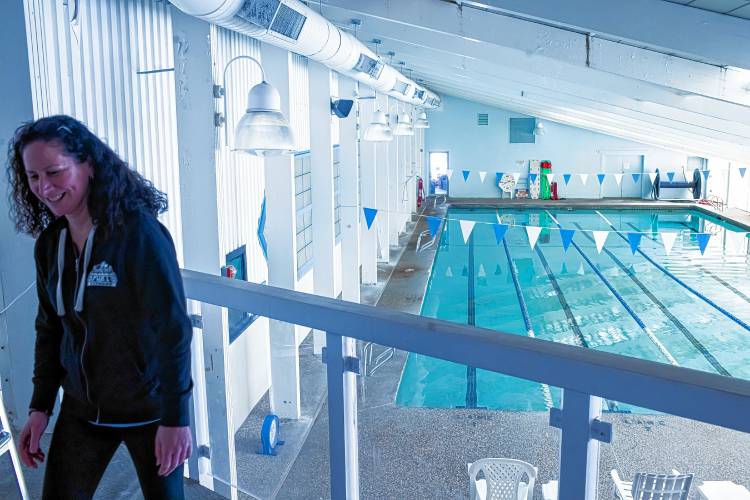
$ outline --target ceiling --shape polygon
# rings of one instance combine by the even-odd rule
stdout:
[[[730,0],[693,0],[690,6],[663,0],[568,0],[559,3],[545,0],[317,0],[309,4],[338,26],[351,32],[406,74],[436,92],[685,153],[750,164],[750,20],[703,10],[709,8],[742,14],[745,2]],[[355,32],[352,18],[362,21]]]
[[[746,19],[750,19],[750,1],[746,0],[663,0],[673,3],[684,5],[709,11]]]

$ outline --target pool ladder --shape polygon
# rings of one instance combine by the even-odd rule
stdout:
[[[372,342],[369,342],[364,345],[362,359],[363,364],[362,369],[362,376],[372,376],[375,372],[379,368],[392,358],[395,353],[395,348],[391,347],[386,348],[376,356],[374,352],[376,344]]]

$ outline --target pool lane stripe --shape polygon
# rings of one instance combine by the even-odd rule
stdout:
[[[474,236],[470,233],[468,244],[469,248],[468,263],[467,305],[468,324],[472,326],[476,326],[475,292],[474,283],[474,269],[475,265],[474,260]],[[468,365],[466,373],[467,383],[465,399],[466,408],[476,408],[478,399],[477,390],[477,377],[476,368]]]
[[[517,271],[516,270],[505,237],[502,241],[515,289],[526,328],[528,337],[535,338],[535,335],[526,303],[522,291]],[[545,402],[545,404],[548,408],[552,408],[553,402],[550,389],[548,384],[540,383],[541,388]]]
[[[578,252],[605,285],[651,340],[655,344],[657,348],[672,365],[679,366],[679,364],[676,360],[650,329],[645,324],[608,280],[574,241],[570,242]],[[562,227],[552,214],[547,211],[548,214],[558,227]]]
[[[604,251],[630,278],[641,290],[681,332],[691,343],[706,359],[714,368],[719,373],[726,376],[732,376],[694,335],[690,332],[680,320],[673,314],[669,310],[642,282],[631,270],[610,251],[605,248]],[[584,232],[587,238],[594,242],[593,238]],[[580,229],[583,229],[577,222],[573,224]]]
[[[647,260],[658,269],[671,278],[680,285],[713,307],[745,329],[750,332],[750,325],[749,325],[690,286],[655,261],[639,248],[636,251],[639,253]],[[616,233],[627,242],[627,238],[619,231],[611,223],[601,212],[597,211],[596,212],[612,229]]]
[[[701,271],[712,278],[731,291],[736,295],[745,301],[750,303],[750,298],[744,293],[722,278],[704,267],[702,267]],[[641,231],[631,223],[626,223],[631,227],[637,231]],[[696,232],[688,226],[687,226],[693,234]],[[653,237],[652,240],[657,241],[657,237]]]

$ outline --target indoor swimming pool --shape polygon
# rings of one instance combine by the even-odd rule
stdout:
[[[694,211],[601,210],[511,210],[451,208],[447,214],[422,307],[422,315],[522,335],[737,377],[750,379],[747,354],[750,350],[750,292],[747,231]],[[559,404],[560,391],[554,387],[409,353],[395,402],[404,406],[490,408],[517,411],[542,411]],[[607,400],[604,411],[633,411],[637,409]],[[465,243],[460,221],[476,221],[470,236]],[[542,228],[533,250],[526,226]],[[675,240],[668,255],[662,233]],[[570,239],[565,252],[560,230]],[[598,253],[596,239],[603,239],[607,237]]]

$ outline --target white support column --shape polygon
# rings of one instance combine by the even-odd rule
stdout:
[[[597,495],[600,442],[592,437],[592,426],[601,415],[601,398],[565,389],[563,396],[563,406],[560,414],[562,418],[559,427],[562,431],[560,450],[560,482],[559,499],[578,498],[586,500],[596,500]]]
[[[390,142],[380,142],[376,143],[376,208],[381,211],[372,227],[377,232],[380,250],[377,261],[386,263],[390,261],[390,219],[388,211],[390,210],[389,200],[390,188],[389,180],[390,174],[390,168],[389,164],[392,162],[390,150],[396,150],[396,138]],[[377,107],[381,110],[387,111],[389,106],[389,99],[386,95],[380,94],[377,97]]]
[[[284,155],[265,159],[265,179],[267,219],[265,232],[268,248],[268,284],[294,290],[296,282],[296,224],[294,200],[294,157]],[[282,418],[298,419],[300,415],[300,387],[299,354],[294,325],[269,319],[269,327],[271,350],[271,375],[270,402],[271,412]],[[268,44],[261,44],[261,55],[267,81],[280,92],[282,113],[288,118],[290,113],[289,78],[290,52]]]
[[[222,256],[220,251],[216,169],[216,135],[224,131],[215,128],[212,118],[215,107],[211,77],[211,62],[209,44],[210,24],[175,10],[172,15],[175,44],[177,103],[176,109],[180,179],[183,250],[185,268],[218,275],[222,264]],[[194,423],[196,452],[189,463],[190,476],[224,496],[233,499],[237,498],[237,490],[229,485],[237,485],[235,444],[231,419],[231,403],[229,377],[228,331],[225,327],[222,308],[202,303],[197,309],[202,317],[203,329],[195,329],[192,345],[192,363],[195,389],[191,416]],[[200,458],[197,446],[209,445],[210,459]],[[213,481],[212,476],[222,480]]]
[[[310,102],[309,106],[310,126],[311,173],[311,183],[313,214],[312,224],[313,228],[314,282],[314,291],[317,296],[334,297],[335,226],[334,221],[334,180],[332,146],[330,101],[331,97],[330,71],[326,66],[311,60],[308,62]],[[313,330],[314,354],[320,354],[325,344],[325,332]]]
[[[360,287],[359,283],[360,265],[360,242],[358,221],[360,216],[359,183],[359,164],[357,134],[359,101],[356,100],[356,90],[357,85],[355,81],[342,75],[339,79],[339,96],[344,99],[355,99],[353,108],[348,117],[339,120],[340,147],[339,151],[341,171],[340,178],[342,277],[342,299],[360,303]]]
[[[362,139],[377,107],[376,101],[371,99],[358,100],[360,128],[359,151],[359,158],[361,170],[361,196],[360,207],[377,208],[376,144]],[[368,229],[361,209],[356,208],[356,217],[360,220],[359,229],[361,236],[361,283],[366,284],[377,284],[377,262],[378,258],[377,249],[378,244],[377,235],[377,223],[373,224],[372,228]],[[342,149],[342,166],[344,157]],[[371,92],[368,88],[367,96]]]
[[[401,210],[399,200],[399,187],[401,176],[400,172],[403,164],[404,136],[395,136],[389,146],[388,157],[388,217],[389,223],[388,244],[392,246],[398,246],[398,239],[401,223]],[[390,123],[393,129],[397,122],[397,117],[400,112],[401,107],[401,103],[394,99],[389,99]]]

